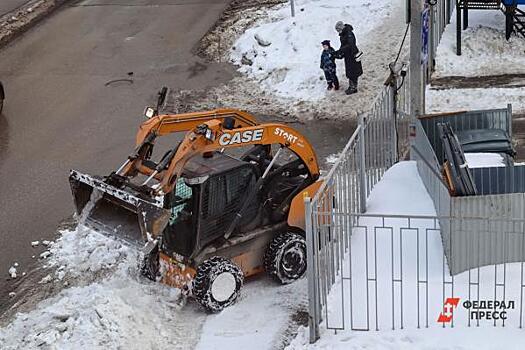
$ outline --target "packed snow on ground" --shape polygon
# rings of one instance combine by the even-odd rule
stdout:
[[[504,160],[502,156],[496,153],[465,153],[466,162],[469,168],[473,168],[496,167],[501,167],[505,166]]]
[[[427,89],[426,103],[427,101],[426,109],[427,113],[451,112],[458,111],[478,110],[487,109],[503,109],[507,108],[507,104],[512,104],[513,111],[518,112],[525,112],[525,88],[493,88],[485,89],[477,88],[475,89],[455,89],[439,90]]]
[[[66,349],[151,348],[169,347],[174,348],[186,348],[195,344],[198,330],[203,317],[196,313],[194,321],[180,311],[180,307],[177,303],[179,296],[178,290],[146,281],[138,276],[137,268],[138,254],[119,243],[86,228],[81,227],[73,231],[64,231],[61,238],[51,245],[51,254],[46,263],[56,268],[55,273],[49,276],[49,283],[61,283],[65,280],[76,281],[77,285],[63,290],[57,295],[38,304],[34,310],[28,313],[18,314],[12,322],[4,328],[0,328],[0,343],[2,349],[30,349],[45,348]]]
[[[447,26],[437,51],[435,76],[477,76],[520,73],[525,73],[524,55],[525,49],[525,39],[512,35],[509,41],[505,41],[505,16],[500,10],[480,11],[469,11],[469,28],[462,32],[462,56],[456,56],[456,14],[452,15],[452,22]]]
[[[519,350],[523,349],[522,340],[524,335],[523,330],[512,328],[500,328],[485,327],[456,330],[435,328],[433,329],[403,330],[379,332],[339,332],[335,335],[333,331],[324,331],[319,341],[312,345],[308,344],[308,330],[303,327],[300,331],[299,335],[287,349],[288,350],[316,349],[335,350],[360,350],[364,349],[383,350],[472,350]]]
[[[328,302],[321,326],[321,339],[313,345],[308,344],[308,329],[302,328],[288,349],[434,349],[521,349],[524,332],[518,328],[520,315],[519,308],[508,310],[508,317],[505,328],[501,328],[501,320],[495,329],[491,321],[480,320],[480,328],[467,328],[468,311],[460,306],[454,313],[455,328],[444,328],[436,321],[443,308],[443,300],[452,294],[449,286],[443,296],[443,277],[447,282],[451,280],[443,253],[441,238],[437,221],[430,218],[411,219],[410,228],[419,228],[419,232],[408,228],[407,219],[378,217],[361,217],[359,227],[354,227],[351,239],[351,257],[347,254],[341,271],[328,297]],[[386,172],[383,179],[374,187],[367,203],[367,214],[374,214],[434,216],[435,212],[432,201],[419,177],[415,162],[402,162],[395,165]],[[483,282],[480,286],[480,300],[514,300],[519,306],[520,290],[520,264],[508,264],[506,270],[506,290],[499,289],[494,297],[494,267],[481,268],[479,278]],[[468,272],[455,276],[454,296],[459,297],[461,302],[476,297],[469,297]],[[366,333],[348,330],[352,321],[355,328],[372,329]],[[343,327],[343,320],[346,330],[335,333],[327,327]],[[426,287],[417,281],[428,280],[428,298]],[[499,277],[503,276],[503,266],[497,266]],[[403,285],[391,281],[402,277]],[[403,300],[403,322],[399,309]],[[426,271],[424,263],[428,258],[429,265]],[[419,300],[420,314],[418,315],[416,306]],[[366,280],[375,276],[376,283]],[[392,319],[396,330],[392,330]]]
[[[204,324],[200,341],[197,350],[245,349],[270,350],[283,347],[292,332],[297,330],[298,325],[293,322],[294,315],[307,310],[307,291],[306,278],[289,285],[281,286],[267,278],[262,278],[257,280],[246,282],[245,289],[240,301],[218,314],[209,316]]]
[[[257,83],[261,90],[279,98],[276,102],[286,102],[288,108],[323,111],[326,118],[355,116],[358,112],[367,110],[377,94],[388,73],[388,63],[394,59],[400,44],[404,29],[404,0],[389,0],[378,2],[363,0],[348,1],[344,0],[296,0],[296,16],[291,18],[289,4],[280,6],[268,12],[268,18],[257,22],[254,27],[247,30],[235,43],[231,51],[231,61],[240,66],[239,71]],[[327,92],[323,72],[319,67],[322,48],[320,42],[326,39],[331,40],[334,48],[339,49],[339,37],[333,26],[339,20],[353,24],[358,46],[364,53],[363,64],[364,74],[360,81],[359,93],[348,97],[343,92],[348,86],[348,81],[345,77],[343,60],[338,60],[338,73],[342,87],[341,91]],[[255,38],[256,35],[265,44],[270,46],[261,46]],[[242,63],[244,57],[252,61],[252,65]]]
[[[51,244],[49,250],[51,257],[47,264],[50,267],[57,267],[56,275],[61,281],[65,276],[80,277],[87,273],[96,273],[102,270],[111,268],[123,260],[129,259],[131,252],[129,248],[123,245],[118,240],[112,240],[85,227],[81,226],[74,230],[65,230],[61,232],[61,236],[55,243]],[[81,243],[83,249],[78,249]]]
[[[44,283],[55,283],[63,285],[64,289],[57,295],[38,304],[33,311],[17,315],[11,323],[4,328],[0,328],[0,346],[1,350],[22,349],[94,349],[133,348],[152,349],[159,348],[182,349],[243,349],[258,343],[258,349],[273,349],[282,345],[298,327],[292,318],[295,314],[306,309],[306,280],[282,287],[265,276],[246,281],[238,303],[218,314],[210,315],[194,302],[183,302],[179,290],[149,281],[139,276],[138,265],[140,254],[116,241],[82,226],[74,230],[61,232],[61,237],[49,246],[50,257],[44,262],[55,271],[48,275]]]

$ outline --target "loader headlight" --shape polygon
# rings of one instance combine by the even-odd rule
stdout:
[[[146,107],[144,113],[145,117],[149,119],[155,116],[157,113],[156,109],[152,107]]]

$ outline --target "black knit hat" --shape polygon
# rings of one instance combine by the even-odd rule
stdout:
[[[330,46],[330,40],[325,40],[320,44]]]

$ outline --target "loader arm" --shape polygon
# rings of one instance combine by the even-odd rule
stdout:
[[[149,134],[153,132],[158,136],[162,136],[173,133],[193,130],[197,126],[208,121],[215,119],[223,121],[228,118],[234,123],[231,127],[245,127],[258,125],[257,121],[253,115],[239,110],[231,109],[216,109],[218,110],[171,115],[160,115],[152,118],[143,123],[139,128],[136,138],[136,142],[137,146],[142,144]]]
[[[306,167],[309,175],[314,181],[318,179],[320,174],[316,155],[310,143],[296,130],[283,124],[271,123],[225,130],[220,120],[211,120],[198,126],[186,135],[167,169],[159,174],[158,180],[164,193],[171,192],[187,161],[196,154],[202,154],[222,149],[242,147],[250,145],[269,145],[278,144],[289,149],[301,159]]]

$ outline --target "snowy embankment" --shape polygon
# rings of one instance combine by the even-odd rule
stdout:
[[[308,329],[303,328],[287,350],[313,349],[522,349],[523,330],[519,328],[520,309],[508,310],[506,327],[502,329],[500,320],[497,327],[493,327],[493,321],[481,320],[479,329],[473,320],[471,328],[467,327],[468,312],[460,306],[454,313],[454,328],[444,328],[436,321],[443,308],[444,299],[451,296],[450,285],[443,296],[443,279],[450,281],[443,255],[441,238],[434,219],[411,219],[409,226],[407,220],[398,217],[393,218],[365,217],[360,219],[360,228],[354,228],[351,240],[352,264],[348,265],[348,254],[344,266],[351,266],[352,280],[342,281],[339,277],[328,296],[328,313],[324,314],[320,340],[312,345],[308,344]],[[432,201],[419,177],[415,162],[401,162],[389,169],[382,180],[374,187],[367,204],[367,214],[412,215],[434,216],[435,212]],[[479,272],[480,288],[480,300],[513,300],[518,304],[520,299],[520,264],[508,264],[506,271],[506,290],[499,289],[494,297],[494,267],[481,268]],[[469,294],[468,272],[455,276],[454,296],[460,298],[461,303],[466,300],[476,300],[476,288],[472,286]],[[355,328],[370,328],[369,332],[356,332],[349,329],[352,321]],[[326,327],[341,327],[344,319],[347,330],[335,332]],[[504,272],[502,266],[497,266],[500,279]],[[347,267],[343,267],[343,276],[349,278]],[[402,284],[392,282],[394,278],[403,280]],[[377,257],[371,247],[377,247]],[[419,237],[416,242],[417,231],[413,228],[419,229]],[[418,282],[426,279],[428,285]],[[397,330],[392,331],[393,321]],[[366,278],[375,278],[374,283]],[[368,250],[369,258],[364,257]],[[428,260],[428,269],[424,265]],[[367,303],[370,308],[367,313]],[[343,315],[342,304],[345,310]]]
[[[282,5],[268,11],[268,17],[256,23],[254,27],[247,30],[235,43],[231,51],[231,61],[239,66],[239,72],[258,84],[261,90],[272,95],[277,102],[285,103],[287,107],[305,111],[322,111],[325,118],[348,118],[368,109],[388,73],[388,64],[394,59],[400,44],[404,29],[403,14],[404,2],[400,0],[389,0],[378,2],[371,2],[367,0],[296,0],[296,16],[292,18],[289,5]],[[338,75],[341,82],[342,90],[327,92],[323,72],[319,67],[322,48],[320,42],[326,39],[331,40],[333,48],[339,49],[339,37],[334,27],[335,23],[340,20],[353,25],[358,47],[364,52],[363,65],[364,73],[360,81],[359,93],[347,97],[343,91],[348,87],[343,60],[338,60]]]

